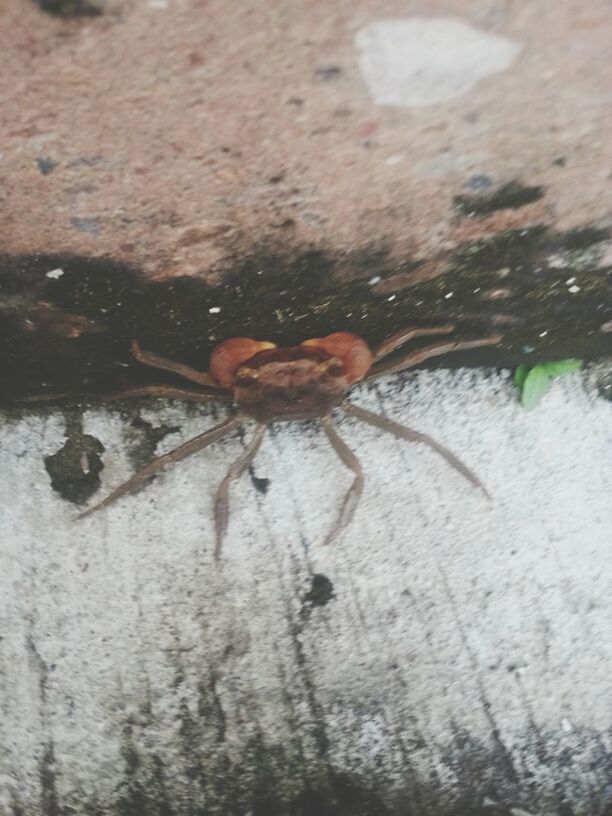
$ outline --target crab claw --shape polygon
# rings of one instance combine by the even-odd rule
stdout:
[[[234,337],[223,341],[214,348],[211,354],[209,368],[210,373],[219,384],[229,389],[234,385],[237,369],[245,362],[261,351],[276,348],[276,344],[266,341],[258,341],[244,337]]]
[[[314,347],[319,348],[339,359],[344,367],[344,373],[349,383],[353,383],[361,379],[368,371],[373,361],[373,354],[365,341],[356,335],[346,332],[336,332],[321,338],[315,338],[304,341],[301,345],[308,347]]]

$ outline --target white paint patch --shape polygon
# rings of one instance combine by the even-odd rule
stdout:
[[[46,273],[46,277],[52,279],[59,279],[64,273],[63,269],[59,268],[51,270],[50,271]]]
[[[355,36],[355,44],[359,52],[359,65],[373,98],[380,104],[413,107],[424,107],[446,102],[468,92],[480,79],[509,68],[521,49],[522,45],[508,39],[479,31],[458,19],[450,18],[408,18],[404,19],[378,19],[362,27]]]
[[[231,510],[223,561],[214,566],[212,500],[219,483],[245,444],[237,433],[176,465],[139,491],[78,524],[73,521],[79,509],[53,492],[43,460],[66,442],[62,409],[3,416],[0,425],[0,631],[0,812],[43,816],[46,747],[52,745],[57,812],[119,813],[126,780],[126,745],[139,762],[139,779],[153,779],[163,766],[166,795],[176,814],[203,812],[218,794],[213,780],[204,790],[193,769],[211,781],[223,766],[244,761],[248,785],[259,767],[251,765],[253,733],[260,733],[263,745],[283,746],[287,764],[278,767],[278,795],[296,799],[304,776],[281,771],[289,766],[320,774],[321,757],[312,733],[325,729],[328,765],[363,784],[374,778],[382,799],[396,795],[410,771],[418,781],[435,769],[444,794],[455,798],[464,784],[455,770],[457,728],[479,745],[490,746],[492,722],[517,775],[516,790],[535,790],[531,814],[554,816],[558,779],[576,794],[567,800],[574,811],[585,812],[583,783],[599,766],[610,720],[612,479],[612,405],[598,395],[597,381],[602,372],[583,370],[555,381],[535,411],[521,409],[509,372],[423,371],[356,388],[352,401],[431,435],[450,448],[484,480],[494,500],[490,503],[424,445],[404,443],[348,418],[335,417],[339,432],[362,461],[367,481],[354,521],[331,546],[322,545],[352,479],[318,430],[302,423],[280,423],[267,434],[253,468],[256,477],[270,480],[264,495],[246,474],[231,488]],[[84,413],[84,430],[104,443],[102,485],[91,501],[97,501],[132,473],[130,424],[118,409],[98,408]],[[224,418],[224,410],[158,401],[141,410],[146,422],[179,428],[158,443],[156,454],[164,453]],[[325,607],[303,604],[316,572],[333,583],[334,596]],[[534,718],[542,740],[544,759],[533,739]],[[181,725],[187,721],[194,737],[188,744]],[[227,813],[224,800],[209,813]]]

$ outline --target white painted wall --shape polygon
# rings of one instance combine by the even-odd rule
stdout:
[[[254,473],[271,481],[267,494],[257,493],[248,475],[232,490],[232,512],[223,561],[218,568],[212,560],[211,495],[242,443],[236,436],[177,466],[135,495],[80,523],[74,523],[76,508],[53,492],[42,459],[64,443],[64,417],[60,410],[4,416],[0,449],[0,704],[0,814],[54,815],[71,805],[79,814],[200,813],[323,813],[316,801],[336,801],[333,812],[443,814],[497,803],[511,813],[557,814],[564,797],[577,813],[595,813],[609,794],[612,705],[612,404],[597,394],[601,368],[559,380],[534,412],[521,409],[506,371],[438,371],[393,378],[354,393],[354,401],[423,430],[455,450],[481,477],[495,498],[491,506],[436,455],[343,419],[337,427],[365,464],[366,490],[352,526],[330,547],[321,546],[349,476],[313,425],[278,426],[264,441]],[[84,414],[84,428],[106,447],[100,496],[130,474],[128,420],[118,409],[95,408]],[[214,423],[211,410],[158,403],[141,408],[144,419],[181,427],[158,446],[161,453]],[[315,574],[327,576],[335,596],[319,607],[304,601]],[[316,792],[298,800],[308,786]]]

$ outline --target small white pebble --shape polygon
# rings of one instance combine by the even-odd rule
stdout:
[[[561,721],[561,727],[564,733],[570,733],[573,729],[573,727],[571,723],[567,718],[563,718]]]
[[[575,283],[576,279],[575,277],[572,277],[568,279],[567,278],[566,283],[567,285],[571,285]]]
[[[49,278],[54,279],[58,279],[64,274],[64,270],[60,268],[58,268],[50,271],[46,273],[46,277]]]
[[[570,286],[568,290],[571,293],[576,293],[580,291],[580,287],[576,285],[572,285],[574,286]]]
[[[370,278],[368,282],[370,285],[374,285],[380,282],[381,281],[381,277],[380,275],[376,275],[371,278]]]
[[[392,301],[396,299],[396,295],[394,294],[387,298],[388,301]]]
[[[539,337],[545,337],[548,333],[547,329],[539,334]]]
[[[473,290],[473,293],[478,293],[481,289],[481,287],[478,287]]]
[[[448,292],[448,293],[444,295],[445,300],[446,299],[449,299],[453,297],[454,293],[455,292]]]
[[[216,314],[220,313],[221,309],[220,307],[212,307],[208,310],[210,314]]]

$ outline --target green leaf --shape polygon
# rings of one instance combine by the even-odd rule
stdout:
[[[527,410],[533,410],[549,388],[549,375],[545,369],[545,365],[536,365],[528,373],[523,385],[521,400],[523,407]]]
[[[561,376],[577,370],[581,367],[583,361],[575,359],[568,359],[560,361],[547,363],[542,365],[548,375],[554,377]]]
[[[525,380],[529,372],[530,367],[524,364],[520,364],[515,370],[514,375],[514,383],[518,388],[522,390]]]

